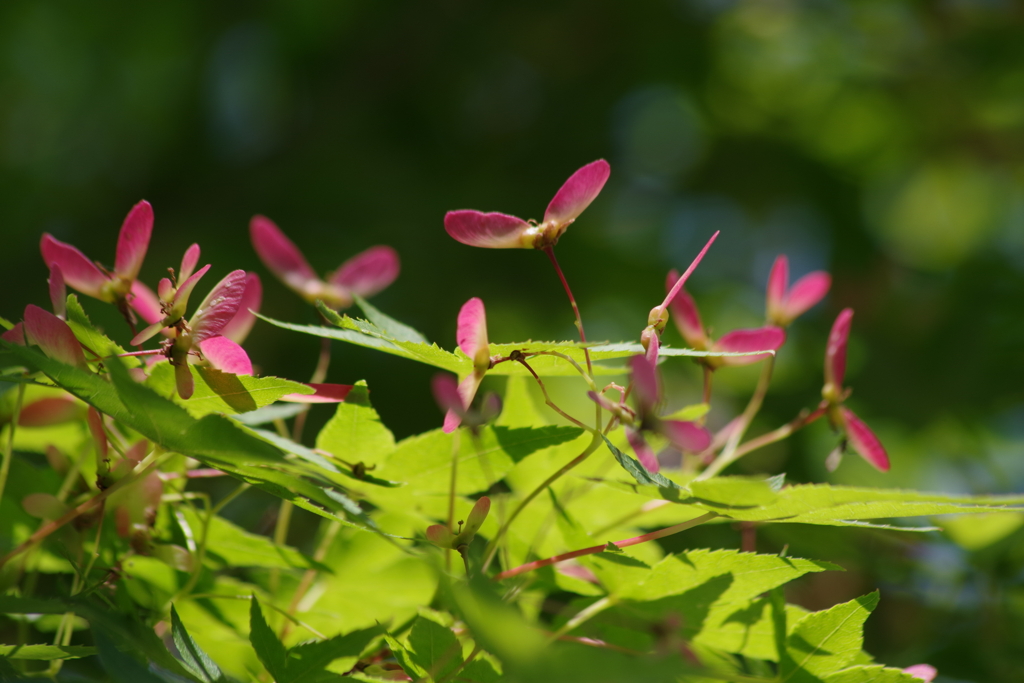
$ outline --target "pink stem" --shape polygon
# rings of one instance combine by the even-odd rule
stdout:
[[[555,269],[559,277],[571,304],[576,318],[576,323],[582,343],[586,343],[585,331],[577,304],[566,279],[554,253],[553,247],[548,246],[544,249]],[[592,375],[593,373],[590,355],[588,350],[585,346],[583,349],[586,361],[588,373]]]
[[[133,352],[128,352],[120,354],[114,354],[118,357],[125,357],[142,356],[162,354],[165,352],[159,349],[155,350],[145,350]]]
[[[228,476],[226,472],[217,469],[202,468],[198,469],[188,470],[183,473],[173,472],[160,472],[158,475],[162,481],[167,481],[182,478],[211,478],[224,476]]]
[[[508,578],[540,568],[578,557],[601,552],[609,548],[607,543],[574,551],[524,564],[497,574],[494,578],[500,580]],[[619,549],[643,543],[672,535],[701,524],[717,516],[715,512],[709,512],[704,515],[670,527],[613,543]]]

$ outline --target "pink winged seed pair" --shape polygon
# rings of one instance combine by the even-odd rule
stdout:
[[[546,249],[554,246],[568,227],[590,204],[602,190],[610,174],[610,165],[601,158],[584,166],[578,170],[562,185],[549,204],[545,212],[543,221],[539,224],[499,212],[483,212],[472,210],[460,210],[448,212],[444,219],[445,228],[449,235],[459,242],[472,246],[491,248],[519,248]]]
[[[310,303],[320,300],[331,308],[342,309],[352,305],[354,296],[369,297],[383,290],[397,278],[400,270],[400,263],[397,253],[391,247],[380,245],[372,247],[348,260],[324,280],[317,276],[297,246],[268,218],[257,215],[250,221],[250,235],[253,246],[262,261],[280,280]]]
[[[190,295],[210,265],[196,271],[201,249],[194,243],[185,253],[177,277],[161,279],[155,294],[137,279],[149,245],[154,219],[151,204],[142,200],[132,208],[122,225],[118,240],[113,272],[93,262],[76,248],[45,233],[40,244],[43,257],[50,269],[50,296],[56,316],[34,306],[26,308],[25,321],[3,335],[7,341],[37,344],[49,357],[84,368],[88,366],[80,344],[64,321],[65,284],[86,295],[116,304],[130,321],[129,306],[150,325],[133,338],[132,345],[139,345],[161,332],[167,337],[162,353],[174,365],[178,392],[182,398],[189,398],[193,392],[192,377],[188,367],[190,357],[196,357],[222,371],[234,374],[253,374],[252,362],[240,345],[253,326],[262,299],[262,287],[258,275],[238,270],[231,272],[214,287],[188,321],[185,316]],[[343,385],[312,384],[315,394],[292,394],[282,399],[305,402],[335,402],[342,400],[350,387]],[[380,258],[363,260],[343,269],[347,274],[343,280],[355,283],[356,288],[374,276],[364,272],[380,264]],[[397,260],[385,256],[388,283],[397,275]],[[279,238],[291,246],[292,252],[299,253],[278,230]],[[373,287],[360,289],[368,295]],[[305,265],[300,253],[297,258]]]
[[[652,309],[640,339],[646,352],[645,363],[632,358],[634,384],[638,386],[639,412],[678,446],[697,451],[707,432],[695,424],[681,430],[670,421],[659,421],[651,414],[659,396],[654,367],[659,357],[660,336],[671,313],[677,327],[689,346],[700,350],[751,354],[746,356],[708,357],[704,361],[709,368],[750,364],[767,359],[771,354],[757,351],[776,351],[786,342],[785,328],[824,298],[831,286],[831,276],[822,270],[807,274],[790,286],[788,258],[780,254],[770,272],[766,297],[768,324],[759,328],[734,330],[713,341],[703,326],[696,303],[683,286],[717,236],[717,231],[683,275],[671,271],[666,282],[667,296],[661,305]],[[540,224],[499,212],[459,210],[446,213],[444,221],[447,234],[465,245],[488,248],[527,248],[551,250],[568,227],[599,194],[610,175],[610,165],[603,159],[589,163],[573,173],[554,195]],[[841,387],[851,309],[843,310],[833,328],[826,357],[826,384],[823,390],[831,423],[846,436],[851,446],[876,468],[885,471],[889,468],[888,456],[874,433],[842,403],[846,396]],[[450,379],[435,381],[435,394],[441,403],[448,406],[444,431],[455,430],[469,406],[489,365],[483,302],[472,298],[459,314],[459,346],[474,362],[474,371],[454,389]],[[657,472],[657,461],[639,430],[627,430],[628,437],[643,465]],[[607,408],[619,411],[604,397],[594,394],[592,398]]]

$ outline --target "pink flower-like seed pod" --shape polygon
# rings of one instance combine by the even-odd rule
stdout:
[[[445,229],[452,238],[466,245],[488,248],[520,248],[545,249],[554,246],[566,230],[600,193],[610,174],[610,166],[605,160],[599,159],[584,166],[571,175],[561,187],[548,205],[542,223],[536,224],[511,215],[497,212],[486,213],[474,210],[460,210],[448,212],[444,219]]]
[[[200,304],[190,322],[184,318],[190,295],[199,280],[209,269],[209,264],[187,278],[176,288],[171,287],[169,280],[162,280],[160,289],[162,317],[139,333],[131,342],[137,346],[168,327],[172,330],[171,338],[165,342],[165,356],[175,368],[176,384],[179,396],[184,399],[190,398],[194,389],[192,374],[188,367],[190,355],[196,355],[196,350],[215,368],[227,373],[252,375],[252,364],[244,350],[235,342],[222,335],[223,331],[236,315],[246,292],[247,278],[245,271],[237,270],[230,273],[217,284]],[[138,304],[135,309],[147,311],[144,315],[153,315],[146,304]],[[140,301],[148,297],[139,296]]]
[[[626,427],[626,436],[639,461],[649,472],[656,473],[660,468],[655,454],[643,435],[644,431],[660,434],[681,451],[698,452],[705,450],[711,443],[712,436],[707,430],[693,422],[678,420],[665,420],[658,417],[656,411],[662,399],[661,387],[654,364],[643,354],[630,357],[629,364],[633,386],[633,395],[636,405],[635,418],[631,416],[616,405],[594,392],[589,392],[587,396],[603,407],[632,425]]]
[[[171,286],[170,280],[166,278],[161,280],[158,290],[161,294],[161,309],[162,317],[138,333],[130,342],[133,346],[140,345],[166,328],[176,327],[184,318],[190,296],[198,282],[212,266],[208,264],[203,268],[191,275],[175,288]],[[244,271],[234,271],[241,272],[244,276]]]
[[[454,431],[461,423],[475,396],[481,382],[491,364],[487,331],[485,307],[481,299],[474,297],[466,302],[459,311],[457,322],[457,341],[459,349],[473,362],[473,371],[460,382],[457,388],[458,397],[461,401],[461,412],[457,404],[453,403],[449,392],[435,380],[435,394],[442,405],[448,404],[443,429],[446,434]]]
[[[777,351],[786,341],[785,331],[778,327],[770,325],[759,328],[734,330],[714,341],[707,335],[694,299],[685,289],[680,289],[671,304],[672,319],[683,338],[693,349],[717,352],[740,353],[749,353],[754,355],[708,357],[703,360],[711,368],[726,366],[742,366],[762,361],[771,357],[770,351]],[[677,271],[672,270],[666,279],[666,289],[670,288],[678,279]],[[767,353],[754,353],[759,351]]]
[[[850,392],[841,386],[845,377],[847,347],[853,314],[853,309],[845,308],[837,316],[830,333],[826,351],[824,372],[825,380],[821,395],[828,404],[828,416],[833,426],[844,434],[849,445],[868,462],[878,470],[885,472],[890,469],[890,460],[884,447],[870,428],[851,410],[843,404]]]
[[[113,273],[105,272],[76,248],[58,240],[47,233],[41,239],[40,247],[44,261],[50,269],[54,263],[60,268],[65,283],[79,292],[110,303],[125,302],[129,297],[133,283],[137,277],[145,257],[151,236],[154,219],[151,205],[143,199],[128,212],[120,231],[116,251]]]
[[[790,288],[789,283],[789,265],[786,255],[779,255],[776,260],[770,273],[767,288],[767,319],[774,325],[785,327],[822,300],[827,294],[831,285],[831,277],[826,271],[814,271],[797,280]]]
[[[400,263],[397,253],[391,247],[380,245],[372,247],[349,259],[324,280],[317,276],[295,244],[268,218],[258,215],[250,220],[250,235],[253,246],[261,260],[280,280],[310,303],[321,300],[329,307],[340,310],[348,307],[353,303],[353,295],[369,297],[383,290],[396,279],[400,271]]]
[[[641,334],[641,343],[645,350],[648,360],[653,364],[657,364],[660,346],[660,337],[670,316],[669,315],[670,306],[678,295],[683,291],[683,286],[720,233],[716,231],[683,274],[679,276],[673,270],[666,285],[667,293],[662,303],[649,311],[648,325]],[[673,273],[678,276],[673,278]]]

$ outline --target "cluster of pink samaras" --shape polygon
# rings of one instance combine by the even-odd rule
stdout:
[[[630,443],[642,465],[656,472],[659,464],[643,433],[658,432],[680,451],[700,453],[712,445],[712,435],[699,423],[657,417],[657,409],[664,402],[656,368],[663,332],[670,317],[691,348],[712,353],[745,355],[708,355],[700,360],[709,371],[725,366],[745,365],[771,358],[786,341],[785,328],[827,296],[832,281],[828,273],[818,271],[805,275],[790,286],[788,260],[783,254],[777,258],[768,279],[765,327],[734,330],[714,340],[704,326],[694,300],[683,286],[717,236],[716,232],[683,275],[671,270],[666,283],[667,294],[662,303],[651,310],[640,340],[646,352],[629,360],[635,407],[626,404],[623,390],[617,403],[594,391],[588,395],[624,425]],[[502,213],[461,210],[449,212],[444,220],[447,233],[460,243],[483,248],[522,248],[544,250],[552,260],[575,309],[576,305],[552,250],[566,230],[600,193],[611,172],[607,162],[599,159],[577,170],[561,187],[548,205],[541,223]],[[834,323],[826,352],[823,400],[816,413],[826,415],[848,445],[883,472],[889,468],[888,456],[875,434],[843,403],[850,392],[841,388],[852,309],[844,309]],[[463,307],[458,317],[458,346],[473,362],[473,371],[455,387],[453,380],[435,380],[435,395],[446,410],[445,431],[454,430],[466,415],[483,377],[494,361],[489,354],[483,301],[473,297]],[[586,339],[577,313],[581,341]]]
[[[178,394],[185,400],[195,391],[189,363],[201,363],[226,373],[253,375],[253,365],[242,344],[255,323],[262,299],[262,286],[258,275],[235,269],[218,282],[190,315],[189,306],[190,295],[211,266],[198,267],[201,247],[194,243],[185,252],[177,272],[169,268],[169,277],[161,278],[155,291],[138,279],[153,230],[154,216],[151,204],[142,200],[131,209],[121,227],[112,270],[89,259],[80,250],[45,233],[41,240],[41,253],[50,271],[49,286],[53,314],[32,304],[25,309],[24,321],[2,336],[9,341],[37,344],[46,354],[67,364],[88,368],[85,352],[66,322],[66,287],[117,306],[133,328],[132,346],[139,347],[158,334],[164,336],[159,349],[129,353],[168,361],[174,366]],[[250,223],[250,235],[257,254],[276,276],[310,302],[319,300],[336,309],[351,306],[354,296],[368,297],[388,286],[399,275],[399,259],[392,248],[377,245],[349,260],[324,280],[319,279],[296,246],[267,217],[255,216]],[[285,400],[305,402],[335,402],[343,399],[350,386],[314,384],[315,393],[286,395]],[[137,318],[148,325],[135,334]]]

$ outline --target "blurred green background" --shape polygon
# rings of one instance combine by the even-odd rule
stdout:
[[[478,250],[456,243],[443,232],[443,212],[458,208],[494,209],[537,219],[561,182],[580,165],[603,156],[614,169],[606,189],[557,248],[593,339],[635,339],[661,296],[666,271],[685,267],[714,229],[722,235],[688,287],[717,332],[762,321],[764,281],[777,253],[789,254],[794,275],[825,267],[836,277],[830,298],[796,324],[778,363],[777,378],[753,433],[774,427],[817,400],[825,338],[838,310],[856,308],[850,359],[851,405],[878,431],[895,465],[883,476],[851,456],[831,475],[822,463],[836,441],[824,424],[740,463],[736,471],[786,471],[792,479],[968,492],[1021,492],[1024,478],[1024,10],[1011,0],[877,1],[697,0],[624,3],[609,0],[500,3],[287,1],[243,3],[7,2],[0,4],[0,315],[16,319],[27,302],[46,302],[46,272],[37,245],[45,230],[110,265],[120,220],[140,197],[153,202],[157,226],[142,277],[153,284],[193,241],[213,267],[208,284],[237,267],[263,275],[267,315],[294,322],[316,322],[315,313],[269,276],[248,244],[247,223],[253,213],[270,215],[323,273],[372,244],[391,244],[403,258],[402,276],[373,303],[451,349],[458,307],[472,295],[485,298],[492,342],[574,337],[571,312],[545,258],[536,252]],[[934,663],[946,680],[1021,681],[1024,660],[1024,519],[1000,516],[969,528],[918,537],[778,527],[762,532],[759,549],[836,560],[851,570],[797,585],[790,598],[816,609],[881,586],[883,603],[869,625],[868,648],[889,664]],[[329,381],[368,380],[384,420],[400,437],[435,427],[441,419],[429,396],[429,369],[336,344]],[[301,379],[311,374],[320,342],[259,323],[245,347],[263,372]],[[713,424],[721,425],[744,404],[757,369],[718,372]],[[699,396],[699,372],[678,361],[667,368],[675,405]],[[736,546],[739,534],[719,530],[685,542]],[[110,331],[122,325],[114,312],[91,300],[88,311]]]

